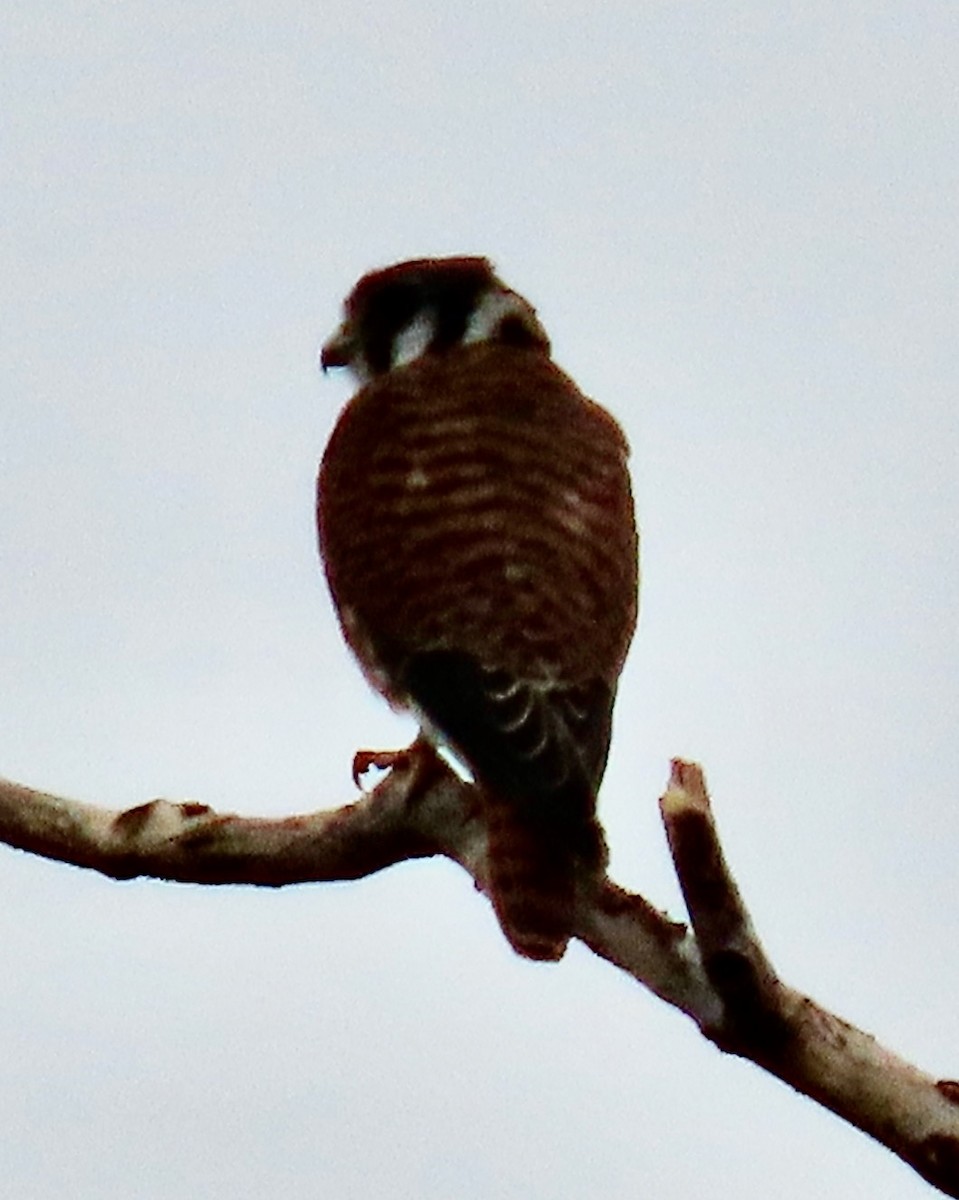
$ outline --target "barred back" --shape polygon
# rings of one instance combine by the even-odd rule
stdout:
[[[571,681],[617,678],[635,625],[637,576],[635,529],[624,438],[611,417],[580,394],[571,381],[541,353],[483,343],[425,359],[373,381],[346,406],[325,454],[320,474],[318,508],[321,547],[334,600],[373,632],[387,658],[407,646],[462,649],[502,669]],[[354,644],[362,661],[369,652]]]

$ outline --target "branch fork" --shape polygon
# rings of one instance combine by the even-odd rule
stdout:
[[[927,1075],[882,1047],[872,1038],[781,981],[762,946],[723,852],[700,767],[675,759],[660,808],[690,924],[676,922],[638,894],[628,892],[606,877],[579,882],[575,934],[592,950],[690,1017],[720,1050],[749,1059],[884,1144],[945,1195],[959,1198],[959,1082]],[[357,775],[373,764],[390,770],[373,790],[341,808],[272,820],[217,813],[202,803],[154,800],[117,812],[0,780],[0,842],[124,880],[142,876],[181,882],[269,886],[361,878],[401,861],[441,854],[461,864],[482,891],[486,886],[486,837],[470,787],[436,757],[425,772],[413,746],[409,752],[358,755],[353,767]]]

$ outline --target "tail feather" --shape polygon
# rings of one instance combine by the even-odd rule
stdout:
[[[574,927],[577,872],[581,865],[597,866],[605,858],[605,847],[599,826],[592,814],[592,801],[573,826],[554,808],[519,803],[483,790],[489,842],[488,855],[491,898],[502,930],[518,955],[538,961],[558,961],[563,956]]]

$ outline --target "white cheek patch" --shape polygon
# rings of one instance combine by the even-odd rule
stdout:
[[[492,290],[484,293],[471,315],[462,339],[463,344],[477,343],[491,339],[497,331],[504,318],[512,316],[517,317],[525,324],[530,320],[530,309],[524,300],[515,293],[501,290]]]
[[[395,336],[392,347],[391,367],[395,368],[406,365],[421,357],[428,349],[434,339],[436,332],[436,321],[434,313],[429,310],[423,310]]]

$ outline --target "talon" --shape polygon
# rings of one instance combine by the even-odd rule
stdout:
[[[408,765],[410,749],[402,750],[360,750],[355,753],[352,765],[352,777],[355,785],[361,788],[361,777],[374,768],[386,771],[391,771],[398,768],[405,769]]]
[[[413,800],[424,794],[441,775],[448,769],[432,745],[424,736],[419,735],[409,747],[399,750],[360,750],[353,756],[352,775],[355,786],[362,787],[361,777],[373,768],[385,771],[410,772],[409,799]]]

